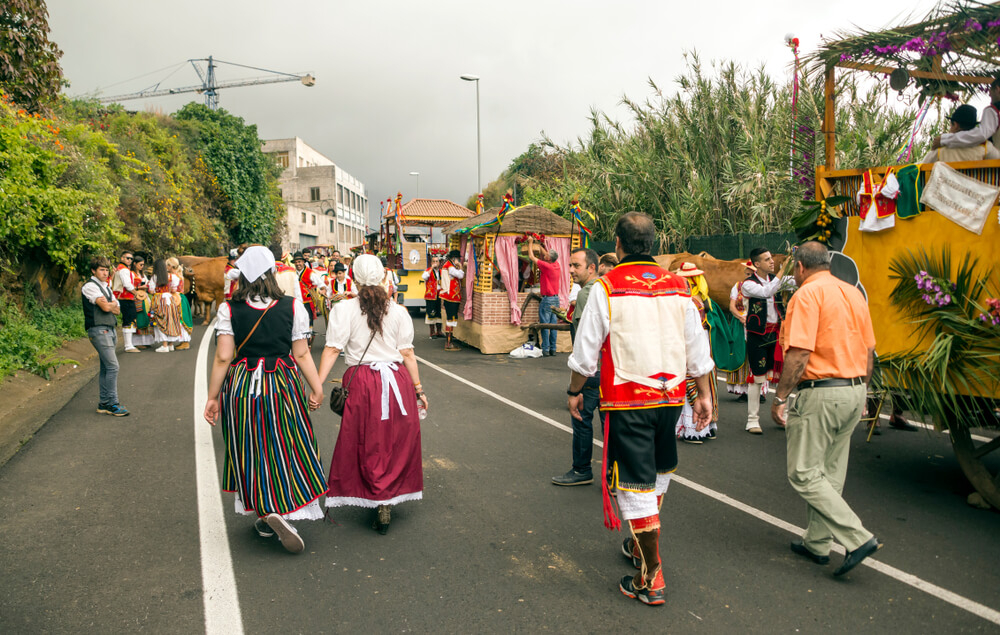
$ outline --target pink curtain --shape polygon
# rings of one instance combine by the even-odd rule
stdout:
[[[474,257],[475,241],[469,236],[463,236],[461,240],[462,241],[461,248],[464,254],[465,274],[465,305],[463,314],[465,321],[471,321],[473,317],[473,301],[474,287],[477,274]]]
[[[521,313],[518,304],[518,281],[519,276],[518,259],[518,250],[514,236],[501,236],[497,238],[495,246],[497,263],[500,270],[502,282],[506,288],[510,306],[510,323],[516,325],[521,325]]]
[[[569,264],[571,252],[571,238],[557,238],[547,237],[545,243],[547,248],[556,251],[558,255],[557,263],[560,267],[559,292],[559,298],[560,306],[565,308],[569,305],[568,297],[569,291],[571,286]]]

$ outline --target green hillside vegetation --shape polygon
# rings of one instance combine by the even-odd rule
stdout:
[[[0,303],[0,377],[20,367],[38,371],[46,366],[40,361],[67,337],[80,335],[77,330],[32,329],[54,319],[40,297],[24,298],[35,293],[19,278],[24,263],[34,263],[65,278],[75,272],[87,278],[89,258],[97,254],[115,258],[122,248],[140,249],[158,257],[186,254],[221,256],[230,245],[246,242],[271,243],[283,230],[284,209],[276,186],[277,167],[262,152],[256,127],[222,110],[214,112],[199,104],[189,104],[173,116],[127,111],[118,106],[108,107],[92,102],[59,99],[46,111],[29,112],[4,92],[0,94],[0,250],[3,282]],[[62,299],[79,315],[76,296]]]

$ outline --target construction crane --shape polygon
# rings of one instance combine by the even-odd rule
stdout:
[[[206,106],[213,110],[217,109],[219,101],[218,89],[297,81],[308,87],[314,86],[316,79],[311,74],[297,75],[217,60],[210,56],[206,59],[192,59],[188,60],[194,68],[202,82],[198,85],[175,88],[159,89],[159,83],[149,88],[133,93],[98,98],[99,102],[106,103],[194,92],[204,95]],[[216,78],[216,64],[223,64],[265,72],[275,75],[237,80],[218,82]],[[204,70],[199,63],[208,62]]]

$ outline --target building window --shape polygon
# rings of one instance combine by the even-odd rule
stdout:
[[[316,216],[315,214],[311,214],[311,224],[315,226],[317,224],[316,221]]]
[[[315,202],[320,200],[320,187],[310,187],[310,200]]]
[[[335,230],[335,222],[334,220],[330,220],[329,222],[330,232],[334,232]]]
[[[343,186],[339,185],[337,187],[338,203],[343,204],[344,193],[344,189]]]
[[[286,151],[282,151],[274,154],[277,165],[286,170],[289,166],[289,153]]]
[[[305,212],[301,212],[301,223],[305,223],[306,221],[306,216]]]

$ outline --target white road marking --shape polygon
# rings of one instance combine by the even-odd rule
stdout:
[[[243,625],[227,532],[224,517],[212,430],[203,417],[207,397],[208,357],[209,347],[215,324],[214,320],[205,331],[198,349],[194,386],[195,457],[196,465],[198,509],[205,630],[207,635],[243,635]]]
[[[1000,625],[1000,611],[991,608],[913,575],[869,557],[862,564],[897,580],[995,624]],[[778,528],[798,536],[804,534],[804,529],[733,498],[725,494],[709,488],[683,477],[675,473],[671,480]],[[417,360],[422,364],[528,415],[566,432],[572,433],[572,428],[489,390],[418,356]],[[840,554],[845,553],[842,546],[834,544],[833,550]],[[593,445],[603,448],[603,443],[595,439]]]
[[[916,421],[908,420],[908,422],[912,425],[932,431],[936,431],[936,428],[932,425]],[[984,443],[992,440],[992,438],[985,437],[980,435],[972,434],[971,438]],[[888,421],[891,416],[884,414],[880,414],[880,419]],[[724,382],[726,379],[724,375],[717,375],[717,379]],[[768,392],[773,393],[775,392],[775,388],[769,388]],[[941,434],[949,434],[949,430],[944,430]]]

